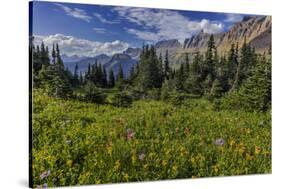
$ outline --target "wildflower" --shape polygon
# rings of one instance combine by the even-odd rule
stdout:
[[[215,140],[215,145],[219,146],[223,146],[225,142],[224,143],[224,139],[220,138]]]
[[[167,160],[162,160],[162,166],[164,166],[164,167],[168,164]]]
[[[66,144],[68,144],[68,145],[72,143],[72,141],[70,140],[66,140]]]
[[[40,176],[40,178],[43,179],[47,178],[50,174],[50,170],[49,170],[45,172],[43,172]]]
[[[120,160],[117,160],[115,163],[114,167],[114,171],[115,169],[116,171],[119,170],[119,169],[121,165]]]
[[[230,146],[233,146],[235,143],[236,142],[232,139],[230,142]]]
[[[217,165],[216,165],[212,166],[212,167],[215,173],[218,173],[219,169],[219,166]]]
[[[134,137],[135,134],[132,129],[127,129],[127,139],[130,140]]]
[[[44,188],[48,188],[48,187],[47,183],[45,183],[41,186]]]
[[[65,163],[70,167],[71,167],[73,162],[72,160],[69,160]]]
[[[259,154],[261,150],[260,147],[255,146],[255,153],[258,154]]]
[[[101,180],[99,178],[97,181],[96,179],[96,184],[100,184],[101,182]]]
[[[139,159],[139,160],[143,161],[145,157],[145,155],[146,154],[142,153],[141,154],[140,153],[138,157]]]
[[[146,169],[148,168],[148,164],[146,164],[143,166],[145,170]]]
[[[187,136],[190,132],[190,129],[189,128],[185,128],[184,132]]]
[[[177,174],[178,167],[175,165],[172,167],[173,174]]]
[[[126,174],[124,174],[124,178],[127,182],[129,180],[129,176],[126,172]]]
[[[246,156],[246,160],[252,160],[254,158],[249,154],[247,152]]]

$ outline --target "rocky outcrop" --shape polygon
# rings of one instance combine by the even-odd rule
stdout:
[[[235,24],[226,32],[224,33],[214,35],[215,44],[220,52],[225,51],[229,49],[232,43],[238,43],[239,46],[241,46],[245,40],[250,43],[258,49],[256,50],[268,48],[271,43],[271,29],[272,23],[271,16],[252,16],[254,17],[246,16],[242,21]],[[204,33],[202,30],[200,33],[185,40],[183,48],[187,49],[194,50],[204,51],[207,47],[207,43],[211,34]]]

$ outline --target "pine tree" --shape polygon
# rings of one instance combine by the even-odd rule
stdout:
[[[35,76],[37,76],[39,72],[42,68],[42,62],[40,58],[40,51],[39,46],[34,47],[33,45],[32,48],[32,62],[33,72]]]
[[[135,67],[133,65],[130,70],[129,80],[131,84],[132,85],[136,77]]]
[[[242,106],[247,110],[254,111],[265,111],[270,108],[271,104],[271,62],[267,61],[265,55],[261,56],[263,57],[260,57],[255,69],[252,74],[241,87],[241,88],[238,93],[239,95],[240,101],[242,102]]]
[[[65,69],[64,68],[63,62],[60,55],[59,45],[57,43],[56,46],[56,56],[57,62],[55,63],[59,66],[60,66],[61,69]]]
[[[184,70],[184,80],[185,80],[189,77],[190,71],[190,69],[189,56],[187,52],[185,55]]]
[[[80,70],[79,83],[81,85],[85,84],[84,83],[84,80],[82,72]]]
[[[209,75],[211,76],[211,80],[213,80],[215,78],[215,74],[214,70],[215,66],[214,59],[214,55],[215,49],[216,49],[213,35],[211,35],[208,42],[207,46],[207,50],[205,56],[205,61],[203,67],[203,79],[204,79]]]
[[[169,72],[171,72],[169,64],[169,57],[168,56],[169,54],[167,49],[166,52],[164,62],[164,75],[165,79],[169,80],[170,76],[171,73]]]
[[[88,81],[91,79],[91,66],[89,62],[87,71],[85,75],[85,80]]]
[[[214,99],[212,98],[217,98],[222,97],[223,93],[223,90],[222,85],[219,79],[215,79],[213,83],[212,82],[212,87],[210,93],[211,98]]]
[[[239,89],[245,79],[246,80],[251,74],[251,69],[253,65],[252,58],[253,54],[251,52],[251,47],[246,43],[246,39],[245,39],[240,51],[240,62],[238,63],[237,70],[235,76],[235,80],[234,82],[231,90],[234,91]]]
[[[238,45],[236,45],[236,48],[234,44],[232,44],[228,55],[228,65],[227,70],[228,68],[229,85],[232,86],[234,82],[235,78],[236,71],[238,66]]]
[[[121,64],[119,64],[118,74],[117,79],[117,81],[123,81],[124,77],[124,74],[123,69]]]
[[[198,95],[202,95],[203,93],[202,85],[200,81],[201,81],[201,77],[202,71],[200,70],[202,70],[200,65],[202,61],[202,57],[199,52],[196,52],[195,57],[194,55],[193,61],[190,67],[190,73],[188,78],[185,84],[185,90],[189,93]]]
[[[76,87],[80,84],[79,83],[78,68],[78,64],[76,63],[74,71],[73,80],[72,84],[75,88]]]
[[[219,67],[217,71],[217,79],[220,81],[222,89],[223,89],[223,92],[227,92],[230,88],[231,85],[229,81],[229,65],[228,60],[227,62],[225,56],[222,56],[220,59]]]
[[[113,69],[111,68],[109,72],[109,82],[108,83],[109,87],[113,88],[115,85],[115,79]]]
[[[124,81],[124,74],[123,69],[121,64],[119,64],[119,67],[117,77],[115,84],[115,85],[120,91],[123,87]]]
[[[56,63],[56,57],[55,44],[53,44],[52,53],[51,52],[52,60],[52,64],[55,65]]]
[[[175,86],[177,91],[181,91],[185,88],[184,87],[183,83],[185,82],[184,77],[185,79],[184,74],[185,76],[184,69],[184,64],[181,64],[179,69],[176,71],[175,76]]]

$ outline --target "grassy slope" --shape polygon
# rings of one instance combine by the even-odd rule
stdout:
[[[49,186],[56,186],[84,184],[135,181],[195,177],[201,177],[231,175],[267,173],[271,173],[271,113],[253,113],[226,111],[217,112],[212,109],[212,105],[206,100],[191,100],[181,107],[175,107],[166,103],[155,101],[142,101],[134,102],[133,107],[128,109],[113,107],[109,105],[99,105],[83,103],[75,101],[65,101],[51,98],[35,92],[34,99],[33,130],[33,173],[35,185],[47,182]],[[40,174],[49,169],[51,173],[47,180],[40,180]],[[136,133],[132,140],[127,140],[127,129],[131,129]],[[222,146],[215,146],[214,141],[221,137],[226,143]],[[139,159],[139,154],[145,154],[143,160]]]

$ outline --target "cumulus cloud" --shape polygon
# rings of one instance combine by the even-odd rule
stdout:
[[[78,8],[71,8],[67,6],[57,3],[54,5],[56,5],[62,9],[67,15],[75,18],[83,20],[87,22],[91,22],[89,21],[93,18],[91,16],[87,15],[86,11],[83,10]]]
[[[81,56],[87,56],[92,57],[97,55],[102,54],[112,55],[116,53],[120,53],[127,49],[130,45],[128,43],[117,40],[110,42],[103,42],[105,43],[100,42],[81,39],[72,36],[68,36],[61,34],[57,34],[53,35],[45,36],[40,36],[38,35],[34,36],[34,42],[36,45],[42,43],[40,42],[44,42],[46,46],[52,47],[53,43],[58,43],[60,47],[61,53],[70,56],[76,55]]]
[[[233,23],[241,21],[243,18],[243,16],[239,14],[226,14],[225,17],[227,17],[223,20],[226,22]]]
[[[121,7],[117,7],[113,10],[116,11],[120,17],[138,25],[142,27],[143,29],[126,28],[127,32],[131,34],[135,34],[139,38],[144,40],[153,41],[157,41],[167,39],[179,39],[182,43],[186,37],[187,38],[203,30],[207,33],[218,33],[223,31],[224,27],[223,23],[211,21],[206,19],[198,20],[191,20],[187,17],[184,16],[177,11],[149,9],[143,8]]]

